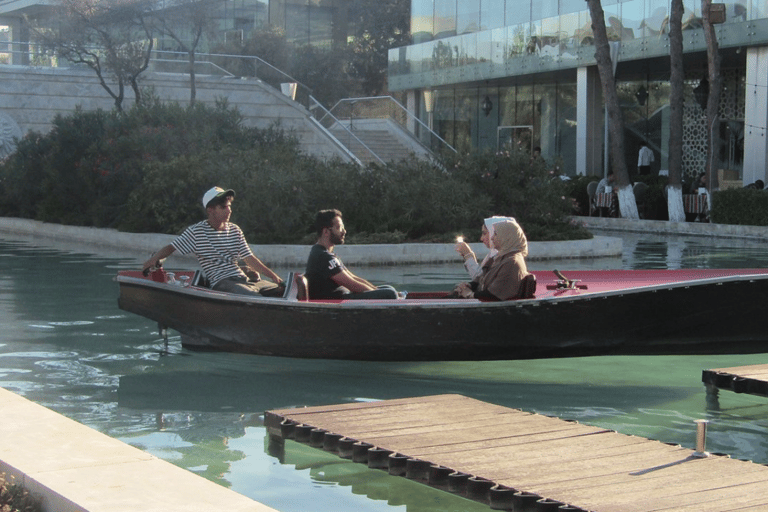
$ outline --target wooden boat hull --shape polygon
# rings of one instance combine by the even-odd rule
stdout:
[[[640,286],[624,286],[634,276],[628,272],[673,272],[677,271],[593,271],[567,273],[569,278],[577,274],[588,289],[557,290],[549,273],[538,273],[539,291],[535,299],[503,302],[415,299],[379,301],[304,302],[235,296],[192,287],[184,288],[121,274],[119,308],[154,320],[181,333],[183,346],[285,357],[384,361],[499,360],[605,355],[703,354],[768,352],[768,331],[760,311],[768,299],[768,273],[741,271],[694,271],[693,279],[664,280],[660,273]]]

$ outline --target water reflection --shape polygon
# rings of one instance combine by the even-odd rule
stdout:
[[[489,510],[481,505],[290,441],[278,452],[269,450],[261,415],[271,409],[454,392],[505,406],[548,414],[691,447],[695,444],[694,418],[710,418],[707,450],[768,463],[768,400],[725,392],[716,400],[708,400],[700,378],[702,369],[768,362],[768,355],[733,356],[605,357],[552,360],[437,363],[387,363],[295,360],[235,354],[197,353],[180,349],[178,336],[172,336],[167,353],[154,323],[118,310],[116,303],[116,284],[111,280],[117,268],[135,268],[142,257],[128,258],[112,253],[91,254],[81,247],[45,247],[35,241],[0,239],[0,317],[5,331],[0,346],[0,385],[83,423],[284,512],[314,510],[355,511],[390,511],[397,507],[416,512],[455,510]],[[622,235],[626,251],[622,258],[530,262],[533,269],[768,267],[768,254],[763,243],[697,238],[667,238],[639,235]],[[366,277],[412,291],[445,288],[466,277],[461,265],[357,268]]]

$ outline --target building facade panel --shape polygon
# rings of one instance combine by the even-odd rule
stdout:
[[[591,19],[583,0],[499,1],[488,5],[479,0],[412,0],[413,23],[418,29],[410,46],[389,51],[389,89],[414,91],[416,98],[426,90],[441,100],[433,115],[435,130],[455,146],[500,149],[511,143],[541,147],[544,156],[560,163],[567,174],[604,174],[608,169],[605,135],[595,141],[605,127],[603,107],[598,102],[600,84],[592,70],[596,69]],[[655,172],[667,169],[669,128],[669,2],[665,0],[602,1],[608,35],[615,55],[617,88],[625,120],[626,163],[631,173],[636,167],[640,143],[647,142],[655,153]],[[745,160],[745,93],[748,71],[747,50],[768,45],[768,18],[765,1],[733,0],[725,2],[726,21],[715,28],[721,49],[725,85],[720,109],[721,117],[719,166],[754,182],[754,171],[745,171],[745,165],[756,168],[753,156]],[[701,170],[706,149],[706,132],[702,127],[703,111],[695,95],[706,73],[706,47],[702,27],[701,4],[695,0],[685,0],[683,22],[686,69],[685,139],[684,170],[690,176]],[[485,9],[504,14],[504,26],[488,26],[483,23]],[[764,98],[754,107],[763,116],[767,108]],[[766,158],[764,154],[760,176],[765,181]],[[480,14],[477,29],[471,25],[476,12]],[[482,104],[493,105],[486,112]]]

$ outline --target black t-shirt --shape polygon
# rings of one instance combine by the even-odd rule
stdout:
[[[341,260],[333,253],[329,251],[323,246],[319,244],[315,244],[310,251],[305,272],[305,276],[308,282],[309,294],[309,299],[337,299],[342,297],[342,295],[350,292],[344,287],[340,286],[333,281],[332,276],[341,272],[344,266]]]

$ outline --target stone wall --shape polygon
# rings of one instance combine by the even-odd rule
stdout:
[[[22,66],[0,65],[0,138],[32,130],[46,132],[51,129],[51,121],[57,113],[66,114],[79,106],[86,110],[104,109],[109,110],[114,107],[114,100],[100,85],[94,72],[88,69],[70,68],[38,68]],[[335,142],[313,124],[309,113],[304,107],[257,79],[198,75],[196,82],[196,101],[213,104],[219,98],[225,98],[243,114],[246,125],[266,128],[276,123],[281,128],[295,132],[305,153],[323,157],[337,156],[347,159]],[[189,102],[189,76],[182,74],[147,72],[142,75],[141,86],[150,86],[161,99]],[[133,91],[127,87],[123,107],[128,108],[134,101]]]

